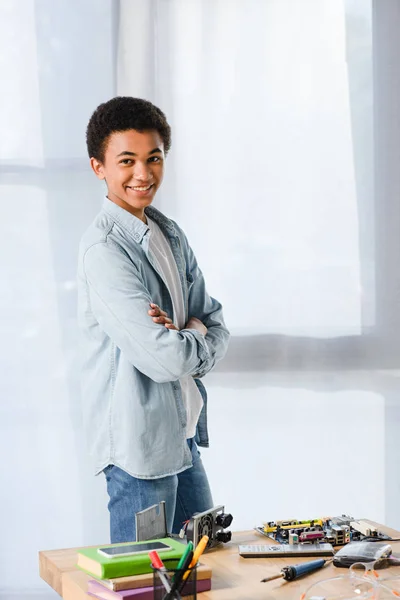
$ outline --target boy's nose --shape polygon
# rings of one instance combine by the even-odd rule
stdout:
[[[151,172],[148,166],[136,164],[135,167],[134,175],[135,179],[142,181],[148,181],[151,177]]]

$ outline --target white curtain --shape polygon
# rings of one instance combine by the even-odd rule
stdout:
[[[115,95],[118,6],[110,0],[100,3],[93,1],[11,0],[0,2],[0,68],[2,87],[0,98],[0,194],[2,223],[0,240],[1,282],[0,306],[2,341],[0,352],[1,375],[0,444],[2,451],[0,509],[3,541],[0,550],[0,599],[14,591],[19,599],[36,591],[41,597],[57,597],[38,577],[38,549],[83,545],[87,539],[109,539],[104,497],[104,514],[99,518],[91,499],[104,493],[100,479],[93,480],[86,466],[81,426],[76,344],[76,312],[75,279],[79,238],[101,204],[102,194],[89,172],[85,146],[85,127],[91,113],[99,103]]]
[[[155,204],[184,227],[196,252],[211,293],[224,303],[227,323],[233,335],[228,358],[205,380],[209,392],[211,449],[203,452],[215,499],[235,515],[234,529],[250,528],[264,520],[294,515],[303,518],[346,512],[400,527],[397,425],[400,419],[398,396],[399,328],[397,257],[400,251],[397,165],[400,157],[400,76],[396,67],[400,11],[397,0],[382,2],[354,0],[126,0],[97,3],[91,1],[11,0],[0,3],[0,74],[7,87],[0,96],[0,194],[3,222],[1,241],[2,394],[0,432],[3,453],[0,509],[3,516],[0,597],[53,594],[38,580],[37,550],[101,543],[108,539],[107,499],[102,476],[94,479],[88,467],[80,417],[79,378],[76,360],[75,277],[78,238],[101,205],[103,190],[88,168],[84,139],[86,123],[96,105],[118,93],[148,98],[163,108],[173,128],[173,146],[167,161],[167,176]],[[23,545],[24,576],[19,556]]]
[[[363,327],[373,324],[373,306],[365,316],[360,298],[361,280],[359,234],[357,167],[362,171],[368,207],[371,191],[372,75],[371,46],[371,7],[369,2],[347,4],[337,0],[268,1],[262,0],[180,0],[147,2],[126,0],[121,3],[118,93],[149,97],[162,106],[172,123],[174,137],[169,166],[170,174],[159,204],[185,222],[215,294],[226,299],[226,316],[233,334],[239,336],[279,333],[324,337],[360,334]],[[354,69],[349,73],[348,55],[352,58],[354,44],[364,46]],[[365,304],[374,302],[371,277],[364,288]],[[142,32],[132,36],[132,23]],[[357,122],[353,129],[352,108]]]
[[[372,4],[364,1],[294,0],[178,0],[145,2],[121,1],[117,92],[148,97],[165,110],[172,124],[173,146],[167,165],[168,175],[157,205],[182,223],[196,251],[211,293],[222,300],[233,337],[230,352],[218,371],[208,377],[212,450],[204,454],[217,503],[226,503],[235,516],[235,526],[246,527],[278,514],[366,514],[385,521],[384,459],[385,449],[385,384],[374,370],[379,349],[371,342],[382,314],[377,314],[375,272],[376,265],[373,190],[373,121]],[[141,37],[131,36],[131,28],[140,13]],[[369,442],[355,453],[354,439],[360,435]]]

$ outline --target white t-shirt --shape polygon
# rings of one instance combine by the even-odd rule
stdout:
[[[149,247],[155,259],[161,275],[166,284],[172,299],[173,309],[173,315],[167,315],[172,319],[174,324],[180,329],[184,328],[185,324],[185,315],[184,300],[177,266],[172,251],[168,242],[157,224],[146,215],[148,225],[151,233],[149,241]],[[189,439],[195,436],[197,423],[203,404],[203,400],[195,382],[192,376],[185,376],[179,380],[181,385],[183,402],[187,413],[187,420],[186,437]]]

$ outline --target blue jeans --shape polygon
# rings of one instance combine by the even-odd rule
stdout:
[[[179,533],[183,523],[192,517],[195,512],[202,512],[213,507],[213,501],[206,473],[203,465],[194,439],[189,439],[188,444],[191,450],[193,466],[179,474],[155,479],[139,479],[130,475],[115,465],[108,465],[104,470],[109,498],[108,508],[110,515],[110,525],[111,543],[127,542],[136,540],[135,521],[135,513],[145,509],[164,500],[165,504],[168,533]]]

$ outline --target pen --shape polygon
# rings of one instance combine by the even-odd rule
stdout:
[[[184,584],[183,575],[186,574],[187,570],[193,559],[194,554],[192,549],[190,547],[189,552],[185,553],[185,559],[179,571],[175,575],[170,591],[166,598],[175,598],[174,594],[178,592],[182,588]]]
[[[194,568],[205,549],[210,538],[206,535],[204,535],[196,547],[194,551],[192,560],[190,564],[189,565],[189,570],[186,571],[183,576],[182,581],[186,581],[190,573],[190,569]]]
[[[148,553],[151,560],[152,565],[158,572],[159,577],[168,593],[171,591],[171,587],[169,579],[167,575],[167,570],[165,567],[156,550],[154,550]]]
[[[190,541],[188,541],[187,546],[184,553],[181,558],[177,566],[175,574],[173,578],[174,583],[175,581],[179,576],[179,572],[187,568],[187,563],[186,565],[188,555],[192,552],[193,552],[193,543]]]

